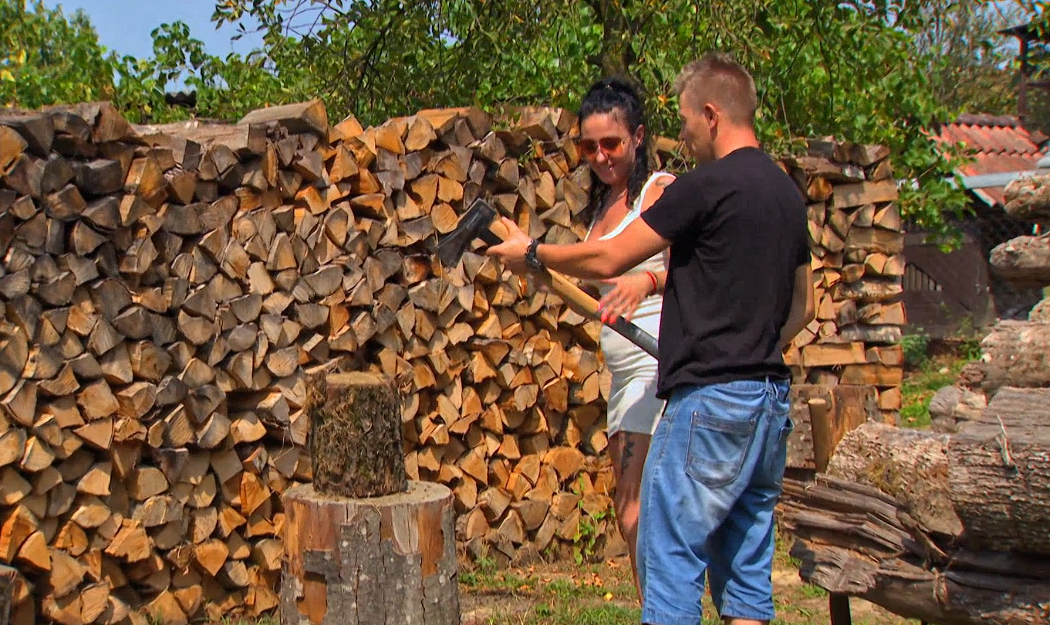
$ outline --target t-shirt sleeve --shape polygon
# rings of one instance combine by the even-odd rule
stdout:
[[[693,180],[685,176],[679,176],[676,180],[666,187],[660,197],[645,211],[641,214],[641,218],[658,234],[666,240],[674,241],[687,232],[694,231],[707,205]]]
[[[810,264],[811,260],[811,251],[809,229],[809,222],[808,211],[804,201],[799,201],[799,218],[795,227],[796,233],[796,246],[798,247],[796,260],[795,264],[796,268]]]

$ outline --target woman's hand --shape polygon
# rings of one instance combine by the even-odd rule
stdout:
[[[606,280],[605,283],[615,285],[613,289],[602,298],[599,303],[599,310],[602,322],[606,324],[613,323],[620,317],[630,321],[639,304],[654,291],[653,283],[648,274],[643,272],[629,274]]]

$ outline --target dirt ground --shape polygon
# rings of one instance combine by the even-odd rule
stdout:
[[[627,557],[618,557],[601,563],[576,565],[572,562],[540,564],[524,569],[495,570],[490,564],[460,562],[460,600],[463,625],[639,625],[640,612]],[[773,576],[778,616],[771,625],[821,625],[829,623],[827,594],[824,590],[803,582],[782,545],[779,545]],[[903,619],[865,601],[855,598],[850,600],[854,625],[919,625],[918,621]],[[719,624],[708,596],[704,599],[705,611],[703,625]]]

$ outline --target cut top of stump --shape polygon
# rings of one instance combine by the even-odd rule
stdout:
[[[379,497],[407,491],[408,487],[402,440],[402,403],[399,393],[389,379],[376,374],[360,372],[341,372],[337,373],[317,373],[308,379],[308,400],[306,408],[310,417],[310,448],[313,467],[313,484],[318,493],[355,498]]]

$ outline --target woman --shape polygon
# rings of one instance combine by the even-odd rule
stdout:
[[[578,115],[580,127],[579,151],[591,168],[590,201],[582,216],[591,224],[586,239],[614,237],[651,205],[674,179],[672,174],[650,171],[647,154],[648,140],[641,101],[635,90],[623,80],[611,78],[595,83],[582,101]],[[601,349],[612,378],[611,392],[608,403],[608,431],[616,483],[614,507],[619,528],[628,544],[637,589],[636,544],[641,474],[653,430],[664,403],[655,397],[657,360],[603,324],[600,336]],[[666,253],[651,257],[624,275],[600,284],[602,319],[605,324],[623,316],[654,336],[658,337],[667,262]]]

